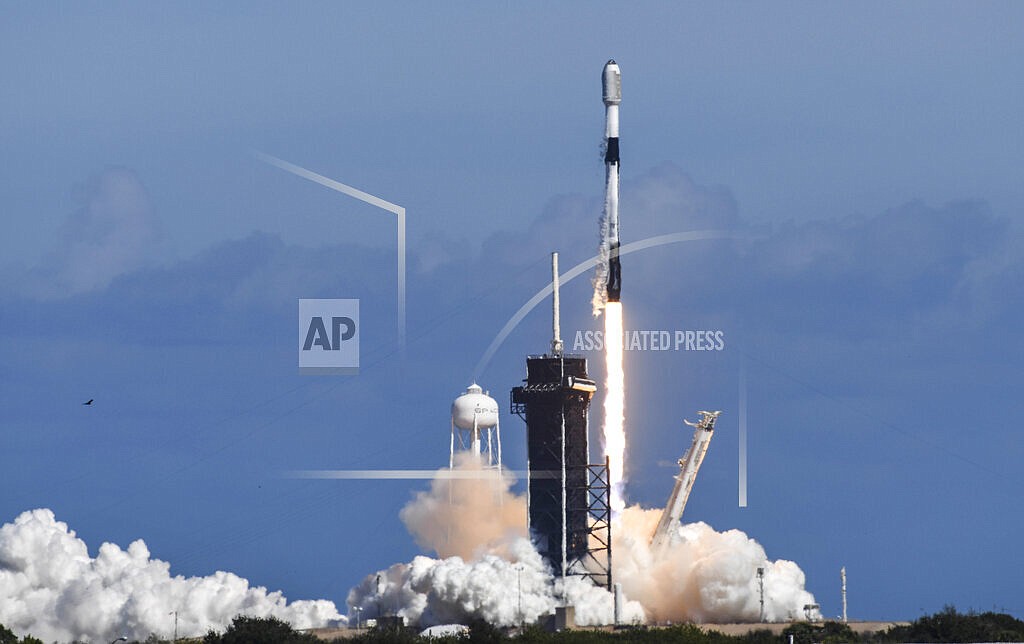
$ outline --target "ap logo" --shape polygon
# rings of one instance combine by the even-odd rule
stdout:
[[[316,375],[358,375],[359,359],[359,299],[299,299],[299,369],[301,374]]]

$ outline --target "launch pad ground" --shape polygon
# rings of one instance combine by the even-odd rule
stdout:
[[[739,623],[717,624],[701,624],[697,626],[706,631],[714,631],[731,636],[741,636],[753,631],[767,630],[775,635],[779,635],[788,627],[799,622],[777,622],[773,623]],[[327,641],[352,638],[365,633],[369,629],[341,628],[326,628],[303,631],[314,635],[320,639]],[[904,626],[910,623],[903,621],[851,621],[847,624],[855,633],[862,634],[884,631],[894,626]],[[577,627],[576,630],[614,631],[616,627],[608,626],[598,627]],[[628,632],[628,627],[617,629],[623,632]],[[648,628],[657,628],[660,626],[648,626]]]
[[[776,635],[780,634],[788,627],[798,622],[778,622],[774,623],[742,623],[720,624],[702,624],[698,626],[706,631],[715,631],[732,636],[744,635],[750,632],[760,630],[768,630]],[[898,622],[870,621],[850,621],[846,624],[856,633],[861,634],[884,631],[894,626],[902,626],[909,625],[909,622],[902,621]]]

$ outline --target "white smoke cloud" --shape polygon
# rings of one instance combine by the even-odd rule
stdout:
[[[681,525],[665,552],[658,554],[651,551],[650,542],[662,511],[631,506],[621,514],[613,536],[616,581],[621,582],[627,596],[640,601],[652,621],[729,622],[754,622],[760,619],[760,594],[756,572],[757,568],[764,568],[765,617],[769,622],[805,618],[803,606],[815,603],[813,595],[805,590],[805,575],[794,562],[784,560],[770,561],[761,545],[739,530],[719,532],[702,522]]]
[[[486,468],[470,453],[460,455],[456,469],[477,472],[477,477],[466,479],[435,478],[427,492],[420,492],[401,510],[401,517],[418,543],[441,556],[437,559],[420,555],[408,564],[396,564],[385,570],[367,576],[348,596],[349,607],[362,609],[364,618],[390,614],[401,615],[408,623],[426,626],[479,619],[504,626],[533,622],[553,612],[562,602],[563,588],[561,579],[556,579],[526,535],[527,499],[510,491],[514,479],[509,474]],[[609,624],[613,617],[613,595],[578,577],[567,578],[563,594],[575,607],[577,624]],[[628,621],[643,621],[643,609],[637,602],[628,602],[624,613]]]
[[[560,579],[555,579],[528,538],[516,537],[504,545],[508,558],[487,553],[468,561],[456,556],[440,559],[420,555],[407,564],[396,564],[387,569],[368,576],[348,594],[348,605],[361,608],[364,617],[393,614],[403,617],[407,623],[426,626],[482,619],[495,625],[510,626],[522,622],[531,623],[553,612],[562,602],[563,587]],[[567,602],[575,606],[576,623],[583,625],[611,624],[613,616],[613,597],[610,593],[579,577],[568,577],[564,588]],[[645,614],[639,603],[632,601],[625,606],[624,619],[629,622],[642,622]]]
[[[170,564],[152,557],[143,540],[133,541],[125,551],[110,542],[101,545],[95,559],[89,555],[87,545],[48,509],[37,509],[23,513],[0,528],[0,622],[19,635],[31,634],[46,641],[109,641],[121,636],[142,640],[152,633],[169,638],[175,625],[171,611],[178,611],[178,630],[181,636],[199,636],[211,629],[224,630],[236,615],[274,616],[300,628],[323,626],[343,620],[330,600],[289,602],[278,592],[250,586],[248,581],[231,573],[219,571],[207,577],[170,576]]]
[[[348,593],[348,605],[366,618],[392,614],[421,627],[480,619],[502,626],[534,622],[550,613],[564,601],[574,606],[578,625],[611,624],[614,610],[612,594],[582,578],[570,576],[562,586],[526,536],[526,499],[511,492],[512,479],[464,458],[458,468],[478,471],[478,479],[434,479],[429,491],[417,493],[400,514],[417,542],[439,554],[439,558],[421,556],[370,575]],[[683,524],[665,553],[657,557],[648,546],[661,512],[633,506],[623,511],[613,530],[616,581],[622,583],[627,602],[622,613],[623,622],[692,621],[697,622],[758,621],[760,613],[757,567],[765,568],[765,617],[772,621],[803,617],[803,606],[815,600],[804,588],[804,574],[794,562],[769,560],[761,546],[738,529],[719,533],[704,523]]]

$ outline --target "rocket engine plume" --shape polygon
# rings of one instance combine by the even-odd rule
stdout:
[[[617,515],[625,508],[624,491],[624,457],[626,441],[624,423],[624,360],[622,304],[610,301],[605,306],[605,329],[606,383],[604,403],[604,419],[603,434],[605,454],[609,461],[609,475],[611,486],[611,503],[613,514]]]

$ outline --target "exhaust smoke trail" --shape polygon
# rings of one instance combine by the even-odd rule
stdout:
[[[607,288],[609,269],[610,248],[607,240],[608,234],[608,228],[607,215],[601,217],[600,228],[600,240],[598,253],[595,259],[595,274],[592,279],[593,291],[591,303],[593,316],[598,317],[606,306],[608,297]],[[607,198],[606,196],[605,212],[607,212]]]
[[[609,462],[609,477],[611,485],[611,503],[613,515],[617,516],[625,508],[624,491],[625,474],[624,469],[624,458],[626,442],[624,423],[624,366],[622,306],[620,302],[607,302],[605,306],[605,334],[606,382],[604,404],[604,421],[603,432],[604,450]]]

